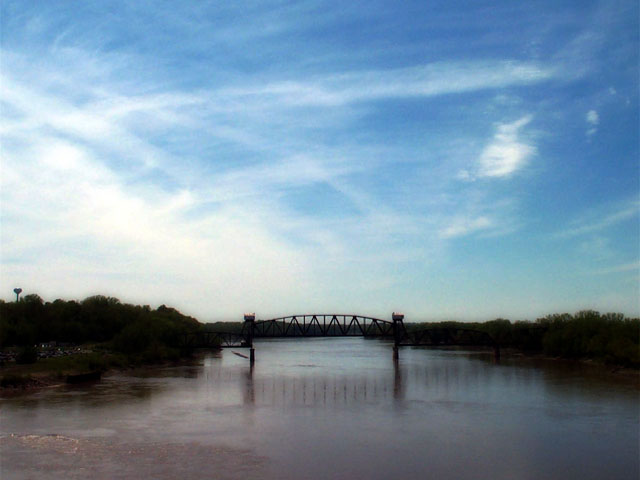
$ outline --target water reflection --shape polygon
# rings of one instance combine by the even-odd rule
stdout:
[[[254,369],[252,364],[247,370],[245,377],[245,381],[244,398],[243,403],[246,405],[255,405],[256,400],[255,399]]]
[[[1,400],[3,447],[0,452],[4,478],[19,478],[33,455],[39,466],[55,465],[60,478],[78,478],[79,468],[91,469],[95,458],[104,457],[116,468],[130,452],[137,456],[126,473],[130,478],[150,471],[145,465],[155,465],[154,452],[176,452],[187,457],[191,471],[207,471],[211,454],[219,447],[267,458],[272,470],[254,477],[269,479],[298,478],[475,478],[479,476],[502,478],[638,478],[638,388],[635,382],[623,381],[575,365],[505,357],[495,365],[492,352],[443,351],[424,349],[401,350],[399,361],[394,361],[389,343],[351,339],[325,341],[276,341],[260,343],[255,367],[228,351],[198,357],[193,364],[150,369],[107,376],[100,384],[49,389],[20,398]],[[61,435],[93,453],[58,459],[50,435]],[[160,473],[152,478],[172,478]]]
[[[243,404],[247,405],[268,406],[317,406],[354,405],[362,403],[374,403],[392,399],[398,401],[403,399],[404,390],[402,384],[402,370],[396,362],[392,374],[385,377],[356,375],[346,376],[311,375],[294,377],[282,377],[278,376],[256,377],[254,368],[247,367],[243,374],[241,383]],[[223,368],[208,374],[207,379],[214,382],[228,380]]]
[[[385,359],[387,368],[364,369],[359,368],[343,373],[311,363],[292,363],[293,369],[277,374],[258,368],[250,367],[247,362],[230,366],[219,359],[208,359],[201,374],[209,387],[209,401],[221,396],[229,398],[229,389],[237,389],[244,405],[263,406],[326,406],[392,403],[402,407],[406,401],[437,401],[442,399],[463,398],[467,401],[482,401],[507,402],[520,398],[529,390],[529,402],[549,397],[563,398],[568,401],[575,401],[577,396],[583,399],[603,400],[610,392],[612,379],[584,369],[574,364],[569,366],[547,362],[543,365],[538,361],[508,360],[496,365],[491,353],[443,352],[436,354],[417,349],[410,355],[405,353],[399,360]],[[625,398],[625,391],[633,400],[638,394],[638,385],[623,379],[618,398]],[[508,400],[500,395],[505,389],[511,392]]]
[[[394,354],[393,359],[394,384],[394,399],[398,400],[402,399],[402,395],[403,391],[402,386],[402,373],[400,367],[399,360],[398,356]]]

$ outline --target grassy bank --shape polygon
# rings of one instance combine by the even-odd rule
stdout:
[[[10,394],[14,392],[27,390],[65,383],[68,376],[98,371],[103,373],[114,370],[126,370],[141,367],[175,363],[187,359],[191,359],[191,355],[180,355],[176,352],[170,355],[162,353],[150,357],[145,355],[129,355],[104,349],[105,348],[99,345],[96,351],[52,358],[44,358],[28,364],[8,363],[0,368],[0,394]]]
[[[126,365],[126,360],[122,355],[93,353],[86,353],[62,357],[42,359],[28,364],[13,364],[5,365],[1,370],[0,387],[7,388],[24,388],[39,383],[47,384],[58,381],[63,382],[66,376],[91,371],[105,371],[111,368],[122,367]]]

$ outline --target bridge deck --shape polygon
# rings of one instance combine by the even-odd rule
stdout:
[[[253,348],[253,339],[260,338],[332,337],[352,337],[361,336],[365,337],[392,338],[396,347],[405,346],[485,346],[495,348],[498,356],[498,344],[488,333],[480,331],[455,327],[437,327],[408,332],[402,320],[394,318],[393,322],[366,316],[341,314],[304,314],[259,321],[245,321],[241,332],[196,332],[183,336],[182,346],[190,348]]]

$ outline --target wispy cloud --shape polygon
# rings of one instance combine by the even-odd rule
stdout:
[[[608,210],[600,213],[591,213],[585,218],[573,222],[570,227],[556,234],[556,238],[567,238],[574,237],[601,231],[618,224],[633,219],[640,220],[640,201],[633,199]]]
[[[206,301],[232,299],[237,304],[242,302],[241,293],[266,295],[269,290],[276,297],[285,293],[286,289],[305,284],[304,261],[293,245],[277,239],[258,216],[227,204],[195,219],[184,217],[184,210],[198,203],[197,192],[166,193],[154,187],[142,192],[128,189],[125,180],[100,164],[90,151],[65,142],[44,139],[31,158],[22,157],[20,163],[11,158],[3,163],[3,188],[12,198],[3,195],[3,215],[5,219],[2,238],[3,259],[12,261],[4,270],[4,276],[17,276],[27,282],[43,276],[49,289],[87,295],[97,289],[134,293],[137,285],[161,284],[153,286],[152,300],[162,296],[171,299],[194,292],[207,293],[201,301],[193,301],[190,307],[203,312]],[[69,279],[61,286],[54,280],[54,275]],[[279,280],[265,283],[265,274]]]
[[[580,33],[581,20],[570,30],[563,15],[528,20],[536,32],[514,32],[501,15],[513,15],[514,7],[499,9],[485,26],[447,6],[427,7],[398,29],[388,23],[398,12],[392,5],[364,14],[360,5],[336,9],[317,2],[289,5],[203,3],[189,10],[154,2],[154,9],[131,4],[118,10],[118,23],[95,12],[114,13],[100,2],[74,12],[42,4],[9,3],[3,25],[0,189],[3,292],[15,281],[30,283],[42,294],[76,296],[100,291],[135,300],[171,302],[206,319],[213,312],[221,318],[258,305],[262,312],[337,304],[362,306],[371,313],[387,309],[391,297],[423,306],[424,288],[434,268],[447,269],[462,238],[481,238],[488,249],[494,235],[502,235],[504,248],[524,249],[520,258],[530,255],[528,238],[508,236],[539,218],[556,218],[520,200],[545,194],[558,171],[547,152],[569,152],[564,166],[576,164],[570,138],[548,139],[559,109],[572,104],[571,115],[592,130],[600,126],[593,96],[580,105],[565,97],[573,80],[604,65],[589,49],[610,37],[593,26]],[[560,236],[571,237],[598,232],[638,214],[638,203],[591,215],[570,225]],[[524,171],[539,151],[541,159],[535,192],[522,182],[508,181]],[[607,77],[604,88],[614,85],[620,98],[631,95],[627,84]],[[596,251],[600,245],[581,238],[574,243]],[[522,51],[534,42],[535,56]],[[474,246],[467,256],[483,254]],[[445,23],[450,34],[439,36]],[[507,268],[495,259],[495,269]],[[451,274],[450,285],[461,283]]]
[[[202,93],[186,95],[176,91],[150,95],[115,93],[102,84],[99,96],[86,95],[82,103],[59,98],[37,83],[22,85],[5,76],[1,100],[10,107],[11,117],[3,124],[2,201],[3,209],[2,256],[7,265],[2,276],[50,286],[54,295],[81,295],[96,292],[134,292],[137,285],[154,285],[148,301],[190,298],[194,311],[206,312],[208,302],[224,299],[225,305],[241,305],[245,297],[261,300],[263,309],[275,308],[276,300],[294,290],[301,299],[319,291],[321,278],[348,278],[343,271],[355,262],[375,265],[385,282],[366,280],[372,289],[386,288],[395,275],[382,275],[385,263],[398,261],[393,232],[422,237],[425,232],[416,230],[416,212],[403,214],[385,205],[384,200],[354,185],[349,177],[355,174],[371,175],[374,162],[368,162],[366,172],[346,153],[329,159],[317,148],[291,155],[292,149],[272,147],[279,141],[268,132],[236,129],[223,110]],[[216,167],[216,158],[192,165],[182,164],[181,159],[158,141],[167,130],[195,133],[237,131],[239,136],[225,137],[241,147],[255,147],[266,155],[258,161],[248,160],[244,149],[234,164]],[[356,214],[332,221],[309,211],[297,211],[285,200],[288,191],[322,183],[356,207]],[[425,244],[419,249],[404,249],[404,260],[425,254]],[[190,156],[197,145],[189,141],[182,143]],[[166,189],[166,181],[140,181],[147,178],[169,179],[173,188]],[[53,277],[73,278],[60,286]],[[194,176],[203,171],[209,172],[202,181]],[[304,146],[306,140],[298,135],[297,142]],[[217,315],[229,313],[221,306]],[[263,108],[259,100],[253,107]]]
[[[629,272],[635,273],[637,277],[640,277],[640,261],[633,262],[617,265],[612,266],[607,268],[600,269],[593,272],[595,274],[600,275],[604,275],[620,273]]]
[[[220,93],[226,96],[243,97],[259,97],[279,104],[305,106],[335,106],[387,98],[426,97],[521,85],[535,84],[555,77],[557,73],[554,69],[533,63],[512,61],[472,61],[470,62],[441,62],[407,68],[332,74],[305,81],[292,80],[269,83],[263,86],[224,89]]]
[[[595,237],[586,239],[580,242],[577,247],[577,253],[584,257],[594,260],[601,261],[613,257],[614,253],[609,239],[601,236],[593,236]]]

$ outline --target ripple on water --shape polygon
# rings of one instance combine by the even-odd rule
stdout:
[[[75,438],[58,434],[40,435],[19,435],[11,434],[0,437],[0,460],[3,480],[38,478],[47,471],[47,479],[85,479],[89,473],[94,478],[124,479],[135,478],[172,479],[179,478],[183,480],[206,478],[212,476],[221,480],[229,479],[262,477],[266,460],[251,451],[221,446],[207,445],[195,442],[181,444],[158,442],[141,443],[121,442],[113,438]]]

